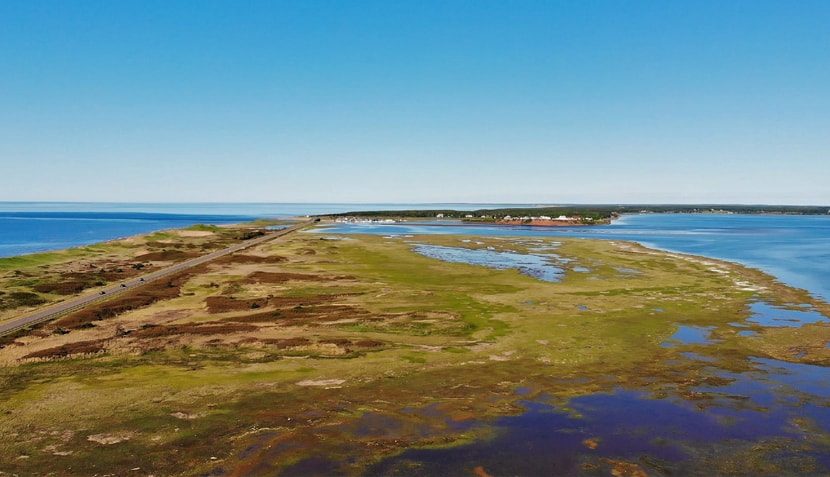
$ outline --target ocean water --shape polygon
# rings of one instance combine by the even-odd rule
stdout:
[[[61,202],[56,203],[38,202],[0,202],[0,258],[38,252],[57,250],[96,243],[154,231],[185,227],[199,223],[213,224],[217,225],[243,222],[261,218],[282,218],[363,210],[443,209],[470,210],[482,206],[470,204],[344,204],[264,203],[93,203]]]

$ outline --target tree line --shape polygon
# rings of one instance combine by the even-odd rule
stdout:
[[[814,215],[830,215],[830,207],[826,206],[751,205],[711,205],[707,204],[693,205],[631,205],[597,205],[542,207],[516,207],[469,210],[459,210],[449,209],[362,211],[320,215],[316,217],[407,218],[433,218],[438,217],[458,219],[473,218],[498,219],[506,216],[517,217],[562,216],[588,218],[598,221],[611,219],[622,214],[649,213],[716,213],[761,214]]]

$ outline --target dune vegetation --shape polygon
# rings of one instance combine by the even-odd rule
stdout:
[[[358,474],[408,449],[446,448],[493,438],[492,420],[522,413],[528,396],[566,408],[570,399],[624,388],[706,405],[713,399],[699,388],[729,383],[714,369],[748,370],[758,356],[794,362],[828,365],[830,330],[823,322],[788,328],[770,328],[748,321],[750,304],[759,300],[785,307],[808,305],[828,316],[828,307],[756,270],[714,260],[655,251],[631,243],[577,239],[491,238],[438,235],[408,237],[334,236],[312,231],[289,235],[161,280],[28,331],[0,339],[0,475],[275,475],[292,472]],[[13,302],[10,293],[48,304],[227,245],[251,232],[225,228],[197,227],[186,233],[171,231],[69,251],[0,261],[1,319],[9,319],[38,304]],[[555,281],[541,280],[522,267],[504,269],[439,260],[412,251],[418,244],[541,257],[559,270]],[[603,454],[602,439],[586,439],[580,467],[597,475],[637,475],[650,469],[642,462],[627,462]],[[717,472],[740,462],[744,469],[775,468],[769,454],[747,452],[755,443],[732,443],[709,454],[706,463]],[[673,339],[681,327],[706,330],[718,347]],[[817,431],[801,445],[824,450],[830,437]],[[487,472],[475,462],[468,462],[469,476]]]

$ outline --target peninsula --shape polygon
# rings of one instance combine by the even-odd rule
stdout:
[[[814,422],[798,421],[808,431],[799,442],[711,438],[701,447],[685,434],[670,437],[698,456],[696,460],[658,458],[662,444],[648,436],[641,442],[649,456],[621,452],[612,428],[583,424],[579,413],[566,414],[576,399],[634,391],[655,400],[699,406],[744,401],[717,369],[749,370],[759,356],[804,365],[830,361],[830,328],[821,323],[774,329],[748,320],[750,304],[760,301],[777,306],[807,306],[830,315],[829,306],[754,269],[700,257],[655,251],[631,243],[567,238],[335,235],[313,228],[272,241],[262,241],[52,320],[0,339],[0,472],[22,475],[178,475],[407,474],[409,452],[473,447],[492,441],[504,419],[521,419],[531,401],[558,410],[577,430],[560,471],[622,475],[649,475],[656,467],[667,472],[732,472],[737,462],[746,475],[780,465],[807,471],[820,464],[809,458],[782,461],[780,456],[827,454],[830,435]],[[195,257],[244,242],[257,228],[194,226],[59,252],[0,259],[0,322],[5,323],[50,304],[100,290],[154,270],[168,269]],[[481,453],[470,459],[453,459],[458,475],[494,474],[494,462]],[[677,338],[683,330],[708,330],[719,340],[717,349],[699,341]],[[551,461],[518,455],[515,465],[548,465]],[[478,257],[469,263],[439,259],[449,253]],[[518,266],[486,266],[501,259],[519,259]]]

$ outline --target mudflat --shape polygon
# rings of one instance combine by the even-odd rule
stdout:
[[[461,237],[450,235],[390,237],[364,235],[332,236],[311,231],[286,236],[189,270],[0,341],[0,475],[271,475],[305,473],[358,475],[375,472],[384,461],[413,449],[449,449],[493,438],[493,421],[522,414],[529,396],[566,408],[571,399],[628,388],[701,405],[721,396],[700,389],[730,383],[716,369],[748,370],[756,357],[826,366],[830,359],[830,328],[823,322],[776,328],[748,320],[753,302],[793,308],[808,306],[828,317],[828,306],[755,270],[711,259],[654,251],[628,242],[567,239]],[[169,231],[60,252],[0,260],[0,321],[28,310],[212,251],[250,236],[251,229],[202,227]],[[767,447],[751,441],[714,443],[699,463],[624,459],[604,451],[602,436],[587,436],[575,468],[590,475],[637,475],[686,470],[720,472],[775,472],[782,444]],[[561,270],[557,281],[540,280],[525,266],[500,268],[441,260],[415,253],[424,246],[543,257]],[[794,471],[821,469],[811,455],[827,452],[828,433],[812,423],[800,422],[811,436],[787,449],[801,453]],[[718,347],[674,339],[682,329],[707,330]],[[490,469],[480,462],[464,462],[460,468],[472,475],[486,475]],[[691,353],[706,359],[685,359]]]

